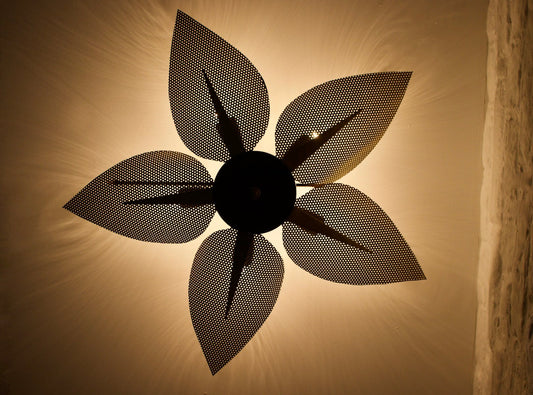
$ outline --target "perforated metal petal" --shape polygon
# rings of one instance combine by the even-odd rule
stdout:
[[[254,235],[253,254],[250,264],[243,268],[227,319],[225,318],[232,268],[234,247],[238,231],[231,229],[217,231],[207,238],[200,247],[195,257],[191,272],[189,286],[189,305],[193,325],[212,374],[216,373],[240,351],[254,335],[272,311],[280,290],[284,272],[282,259],[274,247],[262,235]]]
[[[326,183],[335,181],[353,169],[372,150],[384,133],[395,114],[402,100],[412,72],[387,72],[360,75],[333,80],[317,86],[304,93],[289,104],[283,112],[276,126],[276,156],[281,159],[295,141],[303,135],[308,135],[311,139],[360,110],[355,117],[302,164],[292,172],[295,179],[304,183]]]
[[[164,243],[183,243],[198,237],[207,227],[215,212],[214,204],[205,204],[194,207],[183,207],[177,204],[124,204],[124,202],[176,193],[184,189],[190,190],[192,186],[164,185],[166,184],[152,185],[148,183],[137,185],[128,184],[129,181],[162,182],[189,182],[212,183],[212,179],[203,165],[195,159],[182,153],[169,151],[155,151],[141,154],[120,162],[94,179],[67,203],[64,207],[78,216],[119,234],[139,240]],[[123,181],[127,183],[116,185],[114,181]]]
[[[423,272],[410,248],[392,221],[380,207],[367,196],[353,187],[336,183],[314,189],[296,200],[296,206],[317,214],[324,219],[326,224],[369,249],[371,253],[343,243],[318,233],[312,234],[290,222],[283,223],[283,243],[290,258],[299,266],[313,275],[334,282],[360,285],[389,283],[425,279]]]
[[[246,151],[252,150],[265,132],[268,123],[269,113],[268,95],[264,81],[256,69],[243,54],[216,34],[187,15],[178,10],[173,36],[170,60],[169,85],[169,94],[172,113],[177,131],[186,146],[197,155],[211,160],[226,161],[231,157],[217,130],[217,117],[202,71],[204,69],[229,117],[234,117],[241,132],[244,147]]]

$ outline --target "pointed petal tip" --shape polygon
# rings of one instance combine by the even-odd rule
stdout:
[[[395,79],[399,76],[401,81],[402,79],[405,83],[406,87],[409,83],[413,73],[413,71],[391,71],[393,72],[389,72],[375,73],[378,74],[388,74],[391,79]],[[392,76],[396,75],[396,78]]]
[[[209,362],[211,361],[207,361],[210,371],[212,375],[213,376],[221,370],[227,363],[221,366],[217,365],[213,365],[213,364]]]
[[[375,73],[378,74],[401,74],[405,76],[411,77],[413,73],[413,71],[392,71],[390,72],[385,72]]]
[[[415,256],[414,258],[414,262],[412,263],[412,267],[413,271],[407,275],[402,279],[400,279],[395,282],[419,281],[423,281],[428,279],[427,278],[422,268],[418,262],[418,261]]]
[[[72,209],[72,205],[74,198],[72,198],[63,205],[62,208],[67,210],[73,213],[75,212]]]

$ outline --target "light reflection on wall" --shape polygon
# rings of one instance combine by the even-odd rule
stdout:
[[[7,9],[3,89],[10,93],[2,98],[6,130],[3,147],[4,243],[9,259],[7,278],[11,366],[8,376],[15,394],[39,387],[40,392],[137,393],[463,393],[471,392],[475,299],[475,273],[478,243],[478,206],[485,61],[485,1],[391,2],[331,1],[114,2],[96,5],[91,2],[4,5]],[[416,253],[429,281],[369,287],[357,287],[328,283],[298,269],[283,252],[280,229],[266,235],[284,257],[286,274],[279,300],[267,322],[244,350],[214,378],[210,375],[190,322],[187,298],[188,273],[200,241],[223,224],[218,215],[202,237],[185,245],[156,245],[128,239],[99,228],[61,209],[63,204],[94,177],[125,158],[150,150],[169,149],[190,153],[179,140],[172,123],[167,94],[168,57],[175,12],[179,8],[222,36],[248,56],[264,77],[271,99],[271,123],[257,149],[274,153],[274,127],[279,114],[293,98],[320,83],[343,76],[380,71],[414,71],[404,101],[384,138],[358,168],[341,180],[366,192],[390,215]],[[214,175],[221,164],[202,161]]]

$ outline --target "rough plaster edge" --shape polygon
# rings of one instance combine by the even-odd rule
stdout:
[[[500,155],[497,151],[500,146],[497,142],[501,137],[497,133],[501,125],[501,119],[495,110],[495,97],[498,84],[497,65],[498,54],[497,49],[497,36],[496,29],[498,24],[497,13],[498,0],[490,0],[487,13],[487,33],[488,45],[485,108],[485,114],[482,155],[483,172],[480,202],[480,243],[477,284],[477,307],[474,378],[473,389],[474,394],[492,394],[492,350],[489,335],[490,320],[489,309],[489,296],[491,280],[495,260],[498,259],[498,247],[500,239],[500,227],[498,201],[502,170],[499,160]]]

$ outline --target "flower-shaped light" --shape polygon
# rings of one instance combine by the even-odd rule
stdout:
[[[184,243],[197,237],[206,229],[216,210],[232,228],[215,232],[202,243],[194,259],[189,282],[189,302],[192,322],[212,374],[216,373],[246,345],[269,315],[277,299],[283,278],[283,262],[278,252],[261,234],[282,225],[284,245],[290,258],[303,269],[321,278],[335,282],[362,285],[425,279],[424,275],[408,245],[387,215],[368,197],[353,187],[333,182],[353,169],[375,146],[387,128],[401,101],[410,78],[411,72],[374,73],[329,81],[304,93],[287,106],[276,125],[276,156],[252,150],[266,130],[269,114],[268,94],[262,77],[246,57],[220,37],[182,12],[178,11],[171,49],[169,87],[171,110],[178,133],[187,147],[201,157],[225,162],[214,181],[200,161],[182,153],[167,151],[147,152],[122,161],[93,180],[64,206],[74,214],[117,233],[139,240],[166,243]],[[297,186],[315,187],[296,200]]]

